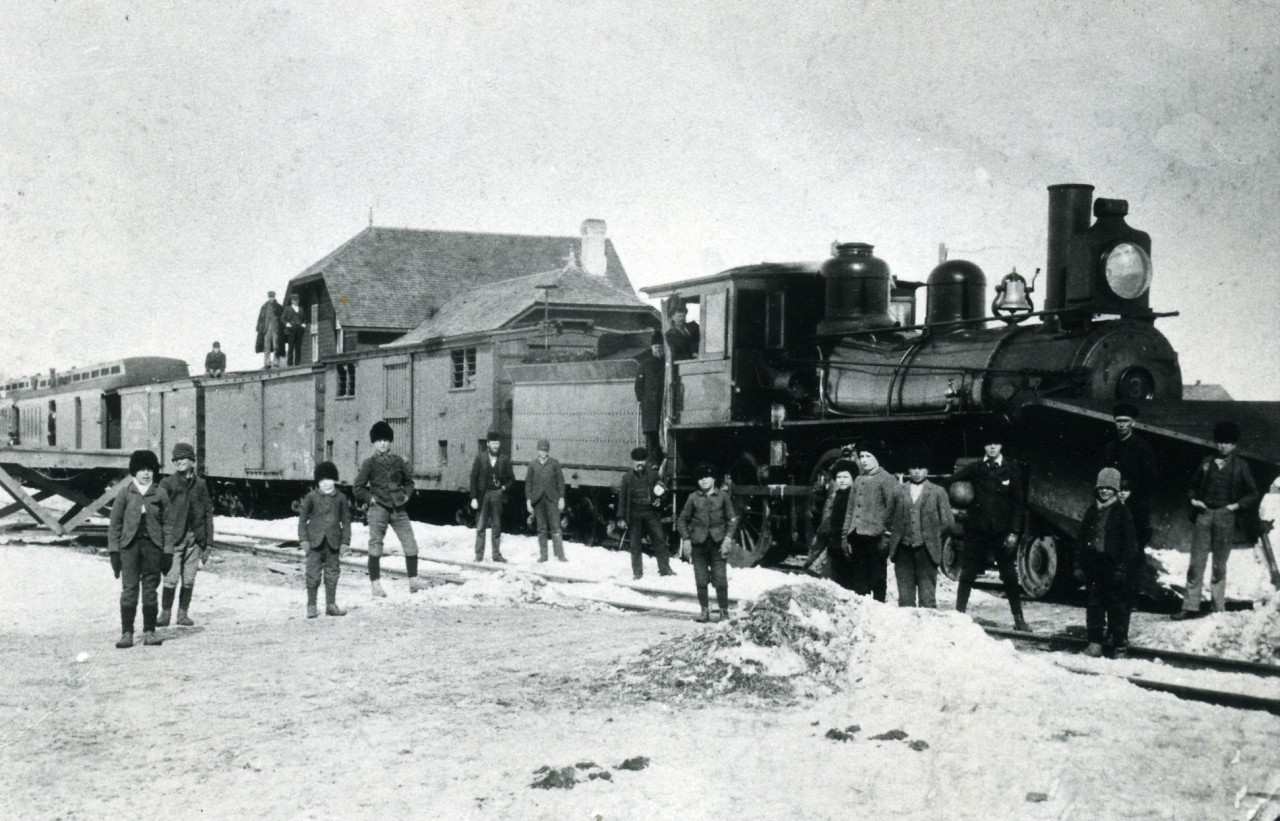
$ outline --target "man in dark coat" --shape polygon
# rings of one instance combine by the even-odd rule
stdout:
[[[206,355],[205,364],[206,375],[212,377],[220,377],[224,375],[226,367],[226,355],[221,350],[219,342],[215,341],[212,345],[212,350]]]
[[[1111,644],[1118,659],[1127,656],[1129,622],[1135,591],[1135,571],[1142,558],[1142,551],[1128,507],[1117,502],[1121,479],[1119,470],[1108,467],[1101,470],[1096,481],[1096,500],[1083,514],[1075,556],[1075,578],[1086,585],[1088,597],[1086,623],[1089,643],[1084,653],[1092,658],[1103,655],[1103,644]]]
[[[507,493],[514,484],[515,480],[510,458],[500,453],[501,434],[492,430],[487,436],[487,450],[477,454],[472,467],[470,478],[471,508],[478,512],[476,527],[475,559],[478,563],[484,559],[485,537],[486,528],[491,531],[492,551],[492,561],[499,563],[507,562],[501,553],[502,520],[503,506]]]
[[[196,452],[190,443],[180,442],[175,444],[172,455],[175,471],[160,482],[160,487],[167,495],[169,500],[163,524],[165,547],[175,554],[174,564],[163,580],[162,601],[157,626],[169,627],[176,595],[178,602],[177,625],[186,627],[195,626],[189,614],[197,572],[201,564],[207,561],[212,541],[213,505],[205,481],[196,473]]]
[[[567,561],[563,546],[560,519],[565,503],[565,484],[562,469],[558,460],[550,456],[550,441],[544,438],[537,441],[537,457],[529,463],[526,472],[525,486],[527,510],[534,515],[538,538],[540,563],[548,561],[548,535],[550,535],[557,560],[563,562]]]
[[[281,314],[281,321],[284,342],[286,349],[286,365],[292,366],[301,364],[301,347],[303,343],[305,327],[304,316],[299,295],[295,293],[290,295],[290,305],[284,308]]]
[[[1211,595],[1213,611],[1225,611],[1225,584],[1228,561],[1233,545],[1245,540],[1237,530],[1245,514],[1258,500],[1257,489],[1248,464],[1235,453],[1241,431],[1234,422],[1227,421],[1216,424],[1213,433],[1217,454],[1205,457],[1192,476],[1190,494],[1194,520],[1193,539],[1185,594],[1182,609],[1172,617],[1177,620],[1196,617],[1199,613],[1205,565],[1212,555]]]
[[[264,353],[264,368],[270,368],[276,365],[278,356],[283,353],[283,337],[281,333],[280,321],[282,308],[276,300],[275,291],[268,291],[268,299],[261,307],[257,323],[257,335],[255,343],[255,352]]]
[[[1125,503],[1131,512],[1140,545],[1145,547],[1151,544],[1152,530],[1150,519],[1150,497],[1156,481],[1156,465],[1154,453],[1150,443],[1134,432],[1134,425],[1140,411],[1133,405],[1121,403],[1115,406],[1113,414],[1116,435],[1105,444],[1103,466],[1117,468],[1131,495]]]
[[[652,336],[650,349],[638,357],[639,367],[635,381],[635,395],[640,407],[641,427],[645,437],[647,450],[655,454],[660,451],[660,433],[663,410],[663,400],[665,373],[664,345],[661,331],[655,329]]]
[[[658,564],[660,576],[673,576],[676,572],[671,568],[667,536],[661,525],[661,507],[666,501],[667,488],[659,470],[649,463],[649,453],[645,447],[636,447],[630,452],[634,467],[624,474],[619,489],[619,529],[629,528],[633,576],[638,581],[643,575],[642,548],[641,541],[644,534],[648,532]]]
[[[955,479],[969,482],[973,489],[973,498],[965,525],[965,534],[956,604],[957,611],[965,612],[973,583],[985,567],[987,554],[994,554],[1016,629],[1023,632],[1031,632],[1023,616],[1020,588],[1015,565],[1019,541],[1025,521],[1025,497],[1021,464],[1002,455],[1004,435],[1000,428],[992,427],[983,434],[984,458],[967,465],[955,474]]]
[[[686,307],[683,303],[677,302],[672,309],[670,325],[664,336],[671,353],[672,361],[676,362],[697,357],[700,340],[700,328],[696,322],[686,322],[688,312]]]

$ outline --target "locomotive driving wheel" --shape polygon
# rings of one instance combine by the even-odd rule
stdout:
[[[771,524],[771,503],[767,496],[744,495],[731,497],[738,521],[734,546],[726,558],[729,565],[736,567],[749,567],[760,563],[775,544]],[[727,470],[728,480],[726,487],[731,491],[735,485],[760,485],[758,461],[750,454],[745,452]]]

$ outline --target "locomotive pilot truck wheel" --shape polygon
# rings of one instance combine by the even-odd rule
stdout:
[[[1053,593],[1058,593],[1068,589],[1073,581],[1070,557],[1063,543],[1051,532],[1047,530],[1025,532],[1019,543],[1016,567],[1020,588],[1029,599],[1042,599]]]

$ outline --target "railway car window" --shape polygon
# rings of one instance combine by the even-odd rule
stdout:
[[[119,374],[121,371],[121,367],[117,365],[118,366],[112,366],[110,370],[110,374]]]
[[[57,442],[56,431],[56,422],[57,410],[56,401],[48,401],[47,431],[47,442],[49,446],[56,446]]]
[[[703,353],[709,356],[715,354],[723,354],[726,347],[727,309],[727,296],[725,292],[706,294],[702,301],[702,325],[701,329],[703,344]]]
[[[476,375],[476,348],[451,350],[451,364],[452,368],[451,389],[469,389],[474,388]]]
[[[448,464],[448,440],[438,440],[438,463],[440,466],[444,466]]]

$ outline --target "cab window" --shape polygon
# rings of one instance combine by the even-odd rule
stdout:
[[[727,314],[727,295],[725,291],[707,294],[702,298],[702,325],[701,330],[703,345],[703,352],[705,356],[721,355],[725,352],[726,346]]]

